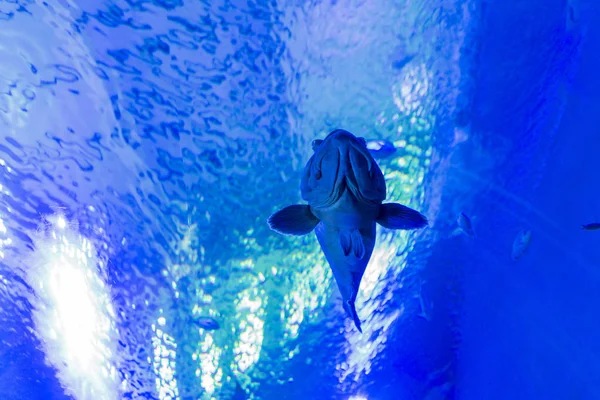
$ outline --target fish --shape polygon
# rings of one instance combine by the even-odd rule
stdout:
[[[393,143],[386,140],[370,140],[366,142],[367,148],[371,154],[374,158],[378,158],[380,159],[389,157],[396,153],[397,150]]]
[[[389,60],[393,69],[400,71],[407,65],[415,58],[417,54],[409,52],[406,46],[400,45],[394,49],[390,55]]]
[[[363,275],[370,259],[376,242],[376,224],[389,229],[411,230],[423,228],[429,224],[427,218],[419,212],[399,203],[383,203],[387,194],[386,183],[382,172],[367,147],[366,140],[342,129],[335,129],[323,139],[312,140],[313,153],[303,169],[300,185],[301,198],[309,204],[290,205],[272,214],[267,221],[270,229],[280,234],[302,236],[314,231],[321,249],[331,269],[341,295],[345,312],[353,321],[358,331],[362,333],[361,323],[356,311],[355,302]]]
[[[582,229],[587,230],[599,230],[600,228],[600,223],[594,222],[595,223],[591,223],[582,225]]]
[[[511,256],[513,260],[516,260],[522,256],[528,248],[530,244],[531,240],[532,234],[530,230],[521,230],[517,235],[513,243]]]
[[[202,317],[197,317],[193,319],[195,324],[197,325],[201,328],[210,331],[216,330],[220,329],[220,324],[213,317],[201,316]]]
[[[458,216],[457,219],[458,231],[463,233],[470,237],[474,237],[475,235],[473,228],[472,223],[470,219],[465,213],[461,212]]]
[[[401,70],[409,63],[413,60],[415,56],[413,55],[409,55],[407,56],[394,58],[392,62],[392,68],[399,70]]]

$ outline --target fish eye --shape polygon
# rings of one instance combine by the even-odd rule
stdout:
[[[316,139],[312,141],[312,148],[314,152],[319,146],[320,146],[323,141],[324,140],[318,139]]]
[[[364,137],[358,137],[358,141],[364,146],[367,147],[367,145],[366,141]]]

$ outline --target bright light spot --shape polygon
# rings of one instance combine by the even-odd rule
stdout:
[[[424,64],[417,65],[409,63],[405,68],[406,72],[402,74],[401,81],[393,85],[393,96],[394,102],[400,112],[407,116],[414,118],[413,124],[417,122],[417,118],[424,99],[425,99],[430,89],[430,85],[431,77]]]
[[[59,229],[63,229],[66,228],[66,221],[62,216],[57,219],[57,224],[56,224]]]
[[[172,337],[154,325],[151,326],[156,335],[152,339],[152,343],[154,351],[154,356],[152,362],[153,368],[156,375],[156,385],[159,400],[174,400],[179,398],[177,383],[175,376],[175,362],[177,345]]]
[[[0,220],[0,260],[4,258],[5,254],[4,256],[3,248],[8,245],[12,244],[12,240],[10,237],[6,237],[7,233],[7,230],[1,217]]]
[[[219,365],[223,349],[216,343],[213,335],[218,333],[202,329],[198,329],[200,336],[200,340],[196,352],[192,354],[192,361],[199,361],[199,366],[196,370],[196,376],[200,378],[200,386],[204,389],[205,393],[203,398],[210,399],[216,398],[215,393],[223,386],[223,370]],[[201,307],[196,304],[192,310],[192,314],[197,315],[214,315],[214,311],[207,307]],[[198,297],[203,297],[202,289],[197,292]],[[227,376],[228,381],[231,378]]]
[[[352,396],[347,400],[368,400],[367,397],[360,395],[354,395],[356,396]]]
[[[200,368],[197,372],[197,374],[201,374],[201,385],[206,392],[207,397],[213,396],[216,388],[220,387],[222,383],[223,371],[218,366],[222,350],[214,344],[213,336],[207,332],[202,343],[198,357],[200,360]]]
[[[317,316],[318,310],[324,306],[330,293],[330,285],[326,283],[331,282],[332,274],[331,270],[322,253],[319,250],[319,258],[313,266],[304,269],[296,278],[296,283],[291,291],[284,296],[284,303],[282,313],[282,319],[285,325],[284,339],[293,339],[297,338],[299,329],[304,319],[306,313],[313,318]],[[305,256],[301,254],[301,259],[306,260]]]
[[[385,239],[380,230],[377,235],[382,239],[374,251],[364,276],[362,280],[356,303],[358,314],[362,321],[363,334],[358,333],[354,328],[351,320],[347,319],[345,335],[347,340],[345,347],[347,357],[342,364],[337,365],[338,377],[340,382],[344,381],[348,376],[353,375],[352,379],[358,379],[362,373],[367,374],[371,372],[372,362],[385,348],[389,331],[391,324],[403,313],[403,307],[383,315],[376,311],[384,309],[393,296],[394,282],[399,282],[399,276],[405,264],[404,257],[396,257],[397,245]],[[407,234],[404,230],[400,232],[393,234],[396,239],[399,235],[403,243],[399,246],[404,246],[407,241]]]
[[[258,361],[260,355],[264,333],[263,328],[264,323],[262,319],[265,313],[264,307],[262,307],[263,298],[266,296],[264,290],[256,288],[251,288],[245,290],[239,294],[236,303],[237,314],[240,316],[239,331],[240,331],[239,338],[235,343],[234,350],[236,365],[236,369],[241,373],[245,373],[253,365]]]
[[[395,257],[396,249],[386,243],[381,243],[381,245],[376,247],[374,250],[368,266],[362,279],[359,293],[357,297],[357,303],[362,303],[370,299],[375,299],[386,289],[386,282],[382,279],[387,272],[390,266],[390,260]]]
[[[36,293],[33,303],[33,317],[37,334],[43,344],[47,359],[56,368],[58,376],[68,394],[77,399],[112,399],[120,397],[118,393],[118,381],[113,358],[115,349],[114,344],[117,335],[114,323],[114,311],[111,303],[110,288],[106,285],[104,277],[104,263],[97,258],[95,249],[90,241],[71,230],[64,216],[56,216],[48,219],[49,224],[44,232],[34,239],[35,249],[30,259],[27,278]]]
[[[286,326],[286,330],[285,337],[288,338],[293,339],[297,338],[299,328],[304,318],[304,308],[305,308],[300,288],[295,288],[293,292],[289,293],[284,296],[284,308],[288,315],[282,312],[282,318],[285,322]]]

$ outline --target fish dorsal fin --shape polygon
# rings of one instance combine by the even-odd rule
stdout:
[[[288,235],[302,236],[311,232],[316,226],[320,222],[318,218],[313,215],[308,205],[291,205],[280,210],[270,216],[268,220],[269,227],[276,232]]]
[[[363,240],[362,236],[358,229],[348,230],[340,229],[339,234],[339,241],[345,256],[352,254],[359,259],[363,259],[365,255],[366,251]]]

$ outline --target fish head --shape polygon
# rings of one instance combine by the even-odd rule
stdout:
[[[324,208],[334,205],[346,190],[350,191],[359,202],[376,204],[382,202],[386,195],[386,187],[383,175],[379,167],[367,148],[366,140],[342,129],[333,130],[325,139],[317,139],[312,142],[313,153],[304,169],[301,182],[301,190],[302,198],[309,203],[311,207]]]

